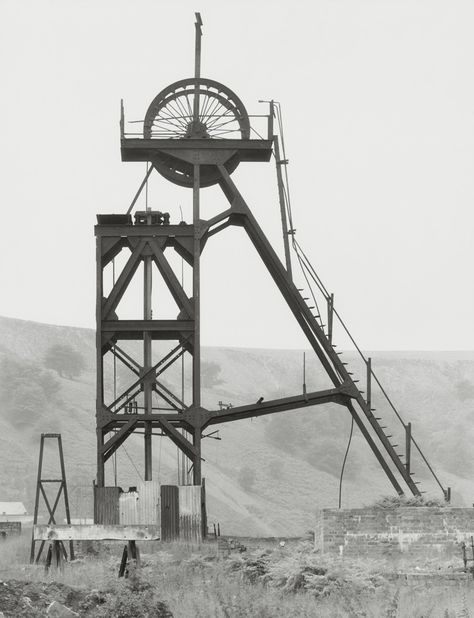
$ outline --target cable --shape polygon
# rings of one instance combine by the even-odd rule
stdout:
[[[145,194],[145,210],[148,211],[148,188],[149,168],[149,164],[147,160],[146,165],[146,171]]]
[[[158,466],[158,479],[160,478],[161,468],[161,458],[162,450],[163,436],[161,436],[160,439],[159,457]]]
[[[124,444],[122,444],[122,448],[123,448],[126,455],[131,463],[133,467],[137,473],[141,481],[143,481],[143,478],[140,472],[136,466],[132,459],[128,453]]]
[[[338,508],[341,509],[342,491],[342,486],[344,470],[348,455],[352,439],[354,426],[354,419],[355,418],[351,417],[351,426],[349,438],[342,465],[341,470],[339,482],[339,493]]]
[[[292,240],[291,244],[298,261],[299,266],[307,285],[318,314],[315,319],[323,329],[321,313],[310,278],[314,283],[327,302],[332,297],[295,237],[295,228],[293,222],[287,165],[284,166],[283,194],[290,230]],[[279,102],[274,101],[274,106],[276,113],[279,134],[281,142],[282,154],[282,162],[287,163],[281,107]],[[336,309],[332,306],[333,313],[354,346],[363,361],[367,366],[368,361]],[[389,405],[404,428],[406,428],[406,424],[382,385],[375,373],[371,367],[371,374]],[[445,495],[445,490],[421,449],[412,436],[411,440],[439,486]],[[347,453],[346,453],[341,474],[341,484]],[[340,488],[339,503],[341,499],[341,486]]]

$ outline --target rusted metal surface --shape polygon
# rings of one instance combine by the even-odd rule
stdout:
[[[202,505],[201,500],[202,490],[201,486],[190,486],[179,486],[179,539],[189,543],[200,543],[202,540]]]
[[[158,526],[148,525],[132,525],[128,526],[116,525],[106,525],[95,524],[91,525],[35,525],[33,529],[33,536],[36,541],[76,541],[99,540],[124,541],[134,540],[151,541],[160,540],[160,531]]]
[[[167,485],[161,485],[161,535],[163,541],[171,541],[176,540],[179,536],[179,494],[177,486]]]
[[[119,508],[119,496],[121,491],[119,487],[95,487],[94,520],[96,524],[116,525],[120,523]]]

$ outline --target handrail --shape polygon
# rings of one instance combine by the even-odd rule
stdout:
[[[317,299],[309,278],[313,281],[326,302],[331,301],[331,310],[354,346],[383,395],[385,399],[401,424],[406,432],[407,426],[392,400],[389,396],[375,372],[346,325],[338,311],[334,307],[333,295],[330,294],[295,237],[296,231],[294,227],[289,188],[287,165],[288,160],[286,156],[281,109],[280,102],[272,101],[276,114],[279,134],[281,138],[282,151],[285,173],[285,177],[283,181],[283,192],[286,205],[288,220],[290,224],[290,229],[288,233],[292,238],[292,247],[296,256],[313,301],[318,313],[316,317],[323,328],[321,313],[318,304]],[[410,439],[442,491],[445,498],[448,494],[420,447],[410,432]]]

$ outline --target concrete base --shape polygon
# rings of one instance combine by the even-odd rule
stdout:
[[[422,553],[428,551],[460,551],[460,546],[463,541],[469,544],[474,533],[474,508],[436,507],[397,507],[399,508],[323,509],[318,513],[315,530],[315,547],[323,552],[357,556],[371,555],[375,556],[401,554],[407,552]]]

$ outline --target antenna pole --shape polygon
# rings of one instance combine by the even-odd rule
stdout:
[[[199,121],[199,82],[201,71],[201,49],[202,27],[202,21],[200,13],[198,11],[196,14],[195,31],[195,91],[193,107],[193,118],[194,122]]]

